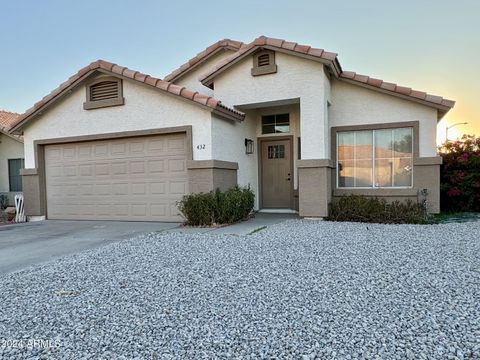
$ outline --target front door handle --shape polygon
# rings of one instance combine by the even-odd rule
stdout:
[[[288,173],[286,181],[290,181],[291,180],[290,173]]]

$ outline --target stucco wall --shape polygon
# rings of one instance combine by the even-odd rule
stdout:
[[[178,85],[187,87],[188,89],[193,91],[197,91],[203,94],[213,96],[213,90],[205,86],[198,80],[200,76],[207,72],[216,64],[227,57],[234,53],[233,51],[226,49],[219,52],[193,69],[183,76],[176,81],[173,82]]]
[[[25,153],[25,168],[35,168],[33,141],[35,140],[97,134],[192,125],[193,151],[193,160],[206,160],[211,159],[212,148],[211,143],[211,115],[210,111],[171,95],[165,94],[152,88],[123,80],[123,86],[125,105],[93,110],[83,110],[83,104],[85,97],[85,87],[81,86],[65,97],[60,103],[48,110],[39,118],[34,120],[24,131]],[[196,144],[204,144],[205,148],[201,150],[197,149]]]
[[[302,159],[318,159],[325,158],[327,146],[323,139],[327,137],[325,122],[326,105],[325,96],[325,75],[322,64],[294,56],[276,52],[275,57],[278,69],[278,73],[252,77],[251,72],[253,61],[251,56],[247,57],[214,79],[214,96],[227,105],[233,106],[300,98],[301,117]]]
[[[15,159],[24,158],[23,143],[17,141],[6,135],[0,133],[0,194],[5,193],[9,196],[9,201],[10,205],[13,205],[13,197],[14,193],[9,193],[9,184],[8,163],[8,159]]]
[[[419,134],[419,149],[420,157],[429,157],[436,156],[436,140],[437,110],[426,106],[358,86],[341,81],[332,80],[332,93],[331,100],[332,104],[329,110],[330,117],[329,122],[330,127],[335,126],[357,125],[409,121],[420,121]]]
[[[246,186],[250,185],[256,196],[256,201],[255,208],[258,209],[258,179],[257,174],[258,170],[257,155],[258,154],[256,140],[256,111],[248,111],[244,122],[227,122],[214,116],[212,118],[212,134],[213,142],[212,155],[214,159],[218,160],[229,161],[238,163],[237,177],[237,181],[240,186]],[[255,140],[255,146],[254,153],[249,155],[245,154],[245,138]]]

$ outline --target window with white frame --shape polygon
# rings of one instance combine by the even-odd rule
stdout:
[[[371,130],[337,132],[337,188],[399,188],[412,186],[413,152],[413,131],[411,127],[402,128]]]

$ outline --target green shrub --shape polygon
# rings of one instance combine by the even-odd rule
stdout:
[[[352,195],[340,197],[340,199],[331,203],[329,215],[326,220],[335,221],[345,221],[375,223],[398,224],[421,224],[429,222],[429,218],[422,206],[409,200],[405,202],[396,201],[388,203],[383,199],[365,197],[363,196]]]
[[[254,206],[254,192],[248,187],[241,187],[237,186],[222,193],[219,189],[208,193],[200,193],[185,195],[182,200],[178,203],[178,209],[185,218],[187,225],[196,226],[208,226],[214,224],[231,224],[248,218]]]
[[[215,199],[214,194],[210,192],[211,193],[202,193],[185,195],[182,200],[178,204],[178,208],[181,213],[186,219],[186,224],[194,226],[200,226],[209,225],[214,222],[214,217]]]

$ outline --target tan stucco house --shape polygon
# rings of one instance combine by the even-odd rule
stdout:
[[[22,179],[19,171],[24,167],[24,151],[23,141],[22,136],[14,135],[10,132],[11,128],[17,121],[20,115],[16,113],[0,110],[0,195],[6,195],[8,199],[7,205],[14,206],[14,195],[22,193]]]
[[[101,60],[92,63],[78,72],[23,114],[12,131],[24,137],[25,165],[23,180],[27,214],[32,217],[59,219],[98,219],[176,221],[181,220],[175,203],[186,193],[228,188],[236,184],[250,186],[256,193],[256,208],[277,211],[298,211],[301,216],[320,217],[327,215],[328,205],[333,198],[346,194],[360,194],[396,199],[420,199],[420,193],[427,194],[429,212],[439,212],[439,166],[441,162],[436,150],[436,124],[454,105],[453,101],[351,72],[343,71],[336,54],[308,46],[262,36],[247,44],[230,40],[222,40],[212,45],[167,76],[163,80]]]

